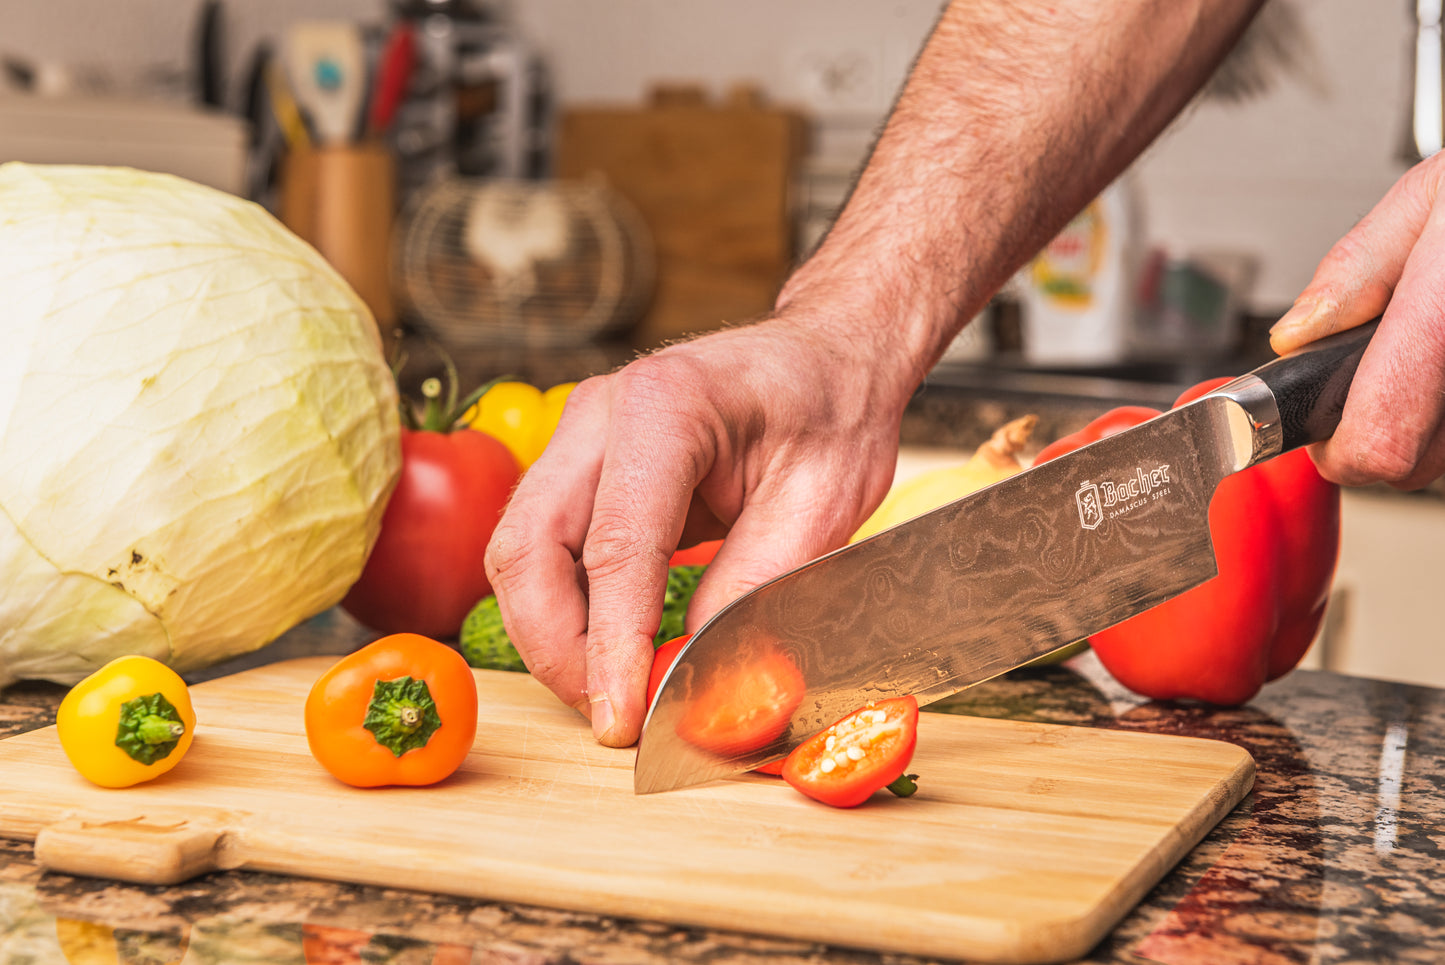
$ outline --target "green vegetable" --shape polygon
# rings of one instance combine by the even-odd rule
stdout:
[[[505,631],[495,595],[488,595],[477,603],[464,619],[459,638],[459,649],[471,667],[508,671],[525,672],[527,668]],[[668,573],[661,623],[653,642],[655,648],[684,633],[684,624],[687,608],[706,567],[702,565],[671,566]]]
[[[653,644],[655,648],[685,633],[685,619],[688,606],[706,567],[702,565],[670,566],[667,579],[661,623]]]
[[[526,666],[504,629],[497,600],[494,595],[488,595],[480,600],[466,616],[459,634],[459,649],[470,666],[478,668],[520,672],[526,672]]]
[[[400,469],[398,399],[374,320],[363,302],[321,257],[256,204],[173,177],[125,169],[9,163],[0,168],[0,464],[0,685],[25,677],[73,683],[121,654],[145,655],[187,671],[260,647],[304,619],[337,603],[361,573]]]

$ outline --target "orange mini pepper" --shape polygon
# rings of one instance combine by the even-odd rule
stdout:
[[[384,637],[341,659],[315,682],[305,703],[305,726],[312,755],[337,779],[357,787],[433,784],[453,774],[470,751],[476,734],[478,700],[475,681],[465,660],[455,649],[418,634],[402,633]]]

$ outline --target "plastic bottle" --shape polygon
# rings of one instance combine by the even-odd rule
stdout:
[[[1118,362],[1126,356],[1134,309],[1134,292],[1142,247],[1141,217],[1135,187],[1126,175],[1113,183],[1070,222],[1016,278],[1022,312],[1023,355],[1028,362],[1041,365],[1100,365]]]

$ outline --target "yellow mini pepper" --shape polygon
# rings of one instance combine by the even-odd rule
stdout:
[[[493,385],[463,417],[471,428],[486,432],[503,442],[525,470],[540,456],[555,430],[567,398],[576,383],[569,382],[553,386],[544,392],[531,384],[515,381],[504,381]]]
[[[113,660],[71,688],[58,709],[56,725],[62,748],[76,769],[91,782],[104,787],[126,787],[156,778],[175,767],[190,747],[195,727],[195,716],[186,684],[171,668],[149,657],[130,655]]]

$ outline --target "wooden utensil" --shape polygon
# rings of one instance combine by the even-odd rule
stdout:
[[[1002,962],[1053,962],[1084,955],[1251,788],[1254,769],[1250,755],[1234,745],[1204,740],[924,713],[913,771],[921,775],[919,793],[907,800],[881,795],[856,810],[837,810],[807,799],[776,778],[751,775],[676,792],[638,797],[631,793],[633,750],[602,747],[584,721],[527,675],[476,670],[482,713],[475,749],[458,774],[433,788],[355,789],[333,780],[308,754],[302,719],[303,696],[333,658],[309,658],[260,668],[191,688],[199,723],[191,752],[171,773],[120,792],[91,786],[69,766],[50,727],[0,742],[0,834],[36,840],[36,857],[47,869],[163,884],[216,868],[240,868],[474,896],[925,955]]]

